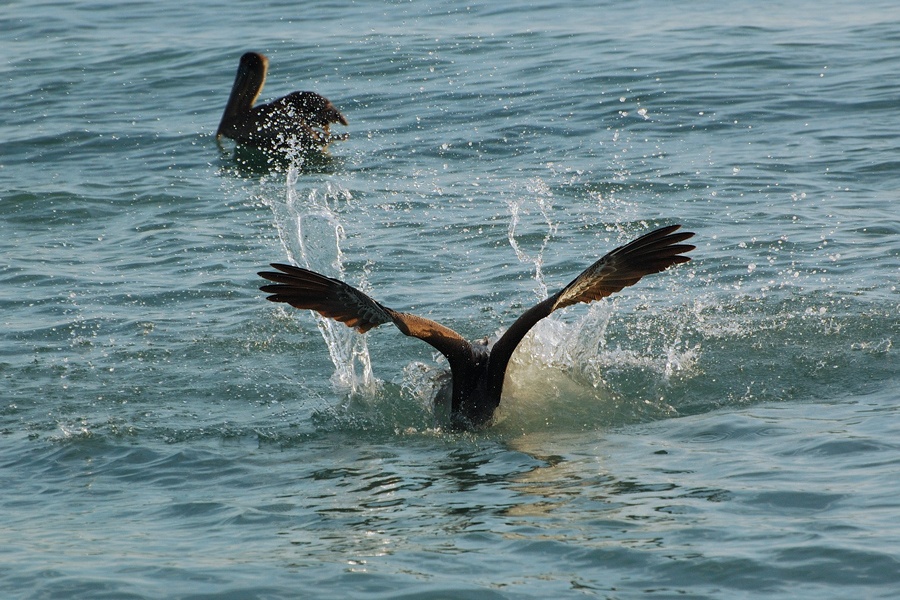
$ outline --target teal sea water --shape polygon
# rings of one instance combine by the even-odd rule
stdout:
[[[900,584],[900,212],[900,8],[894,2],[530,2],[138,2],[9,2],[0,11],[0,108],[0,595],[9,599],[554,598],[896,598]],[[294,261],[343,278],[393,308],[429,316],[473,338],[497,334],[537,300],[557,290],[608,250],[656,226],[672,222],[696,232],[693,260],[593,305],[572,307],[542,322],[520,347],[509,371],[500,422],[488,431],[462,435],[437,428],[429,404],[443,366],[428,346],[385,325],[363,336],[264,300],[256,273],[270,262]],[[349,138],[322,154],[273,165],[213,138],[241,53],[264,52],[271,61],[264,101],[301,88],[326,95],[347,116]]]

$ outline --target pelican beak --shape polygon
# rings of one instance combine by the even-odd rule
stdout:
[[[348,126],[348,122],[346,118],[337,109],[332,107],[327,114],[327,118],[328,122],[339,123],[345,126]]]

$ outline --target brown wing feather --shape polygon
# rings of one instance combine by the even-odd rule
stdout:
[[[473,352],[472,345],[458,333],[449,328],[429,319],[407,313],[402,313],[391,311],[394,323],[405,335],[415,337],[427,342],[444,355],[448,360],[452,371],[462,373],[461,369],[470,369],[473,358]]]
[[[553,310],[581,302],[591,302],[610,295],[638,282],[643,276],[662,271],[673,265],[687,262],[691,259],[683,253],[693,250],[696,246],[678,244],[694,235],[690,232],[674,233],[681,225],[674,225],[658,229],[612,251],[589,267],[561,291]]]
[[[271,264],[281,272],[260,272],[259,276],[276,283],[262,286],[261,290],[270,294],[266,300],[286,303],[297,308],[315,310],[324,316],[344,323],[362,333],[384,323],[391,322],[405,335],[418,338],[430,344],[447,358],[453,371],[470,368],[472,358],[472,348],[470,343],[453,330],[426,318],[411,314],[398,312],[384,306],[357,289],[341,281],[299,267],[282,264]]]
[[[270,294],[266,300],[286,303],[297,308],[314,310],[324,316],[344,323],[363,333],[381,324],[393,321],[391,311],[360,291],[339,280],[328,277],[303,268],[282,264],[270,265],[282,272],[259,272],[260,276],[277,284],[261,286],[261,290]]]

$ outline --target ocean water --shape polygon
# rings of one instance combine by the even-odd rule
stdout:
[[[536,598],[896,598],[900,587],[900,405],[900,210],[900,7],[891,2],[529,2],[139,2],[7,2],[0,13],[3,59],[0,108],[0,597],[13,599]],[[384,325],[363,336],[264,300],[257,272],[271,262],[297,261],[361,287],[387,306],[436,319],[473,339],[495,334],[610,249],[656,226],[673,223],[696,233],[693,260],[592,305],[571,307],[543,321],[518,349],[508,376],[498,425],[484,432],[459,434],[437,428],[429,403],[444,366],[427,345]],[[319,154],[273,164],[213,138],[241,53],[261,51],[271,59],[265,101],[302,88],[324,94],[346,115],[348,139]]]

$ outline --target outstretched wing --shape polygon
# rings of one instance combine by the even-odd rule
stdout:
[[[507,366],[513,352],[522,339],[535,324],[559,308],[582,302],[588,303],[610,295],[638,282],[643,276],[662,271],[673,265],[688,262],[690,258],[682,254],[693,250],[696,246],[679,243],[695,235],[690,232],[675,233],[681,225],[672,225],[655,230],[611,251],[584,271],[557,294],[539,303],[520,316],[492,348],[490,356],[489,385],[498,402]]]
[[[655,230],[621,247],[614,249],[583,272],[557,295],[557,300],[552,309],[553,310],[581,302],[588,303],[610,295],[636,283],[645,275],[660,272],[673,265],[688,262],[691,258],[681,254],[693,250],[696,246],[679,244],[695,234],[688,232],[674,233],[681,225],[672,225]]]
[[[274,264],[270,265],[282,272],[259,272],[260,276],[270,281],[276,282],[276,285],[263,285],[260,290],[270,294],[266,299],[270,301],[287,303],[296,308],[313,310],[328,318],[336,320],[363,333],[374,327],[393,320],[389,310],[362,292],[340,281],[303,268],[282,264]]]
[[[324,316],[344,323],[362,333],[384,323],[393,322],[403,334],[424,340],[446,356],[453,372],[470,367],[473,351],[470,343],[454,331],[426,318],[396,311],[384,306],[357,289],[343,282],[300,267],[274,263],[270,265],[281,272],[260,272],[259,276],[276,284],[261,286],[261,290],[272,295],[266,297],[269,301],[286,303],[297,308],[314,310]]]

